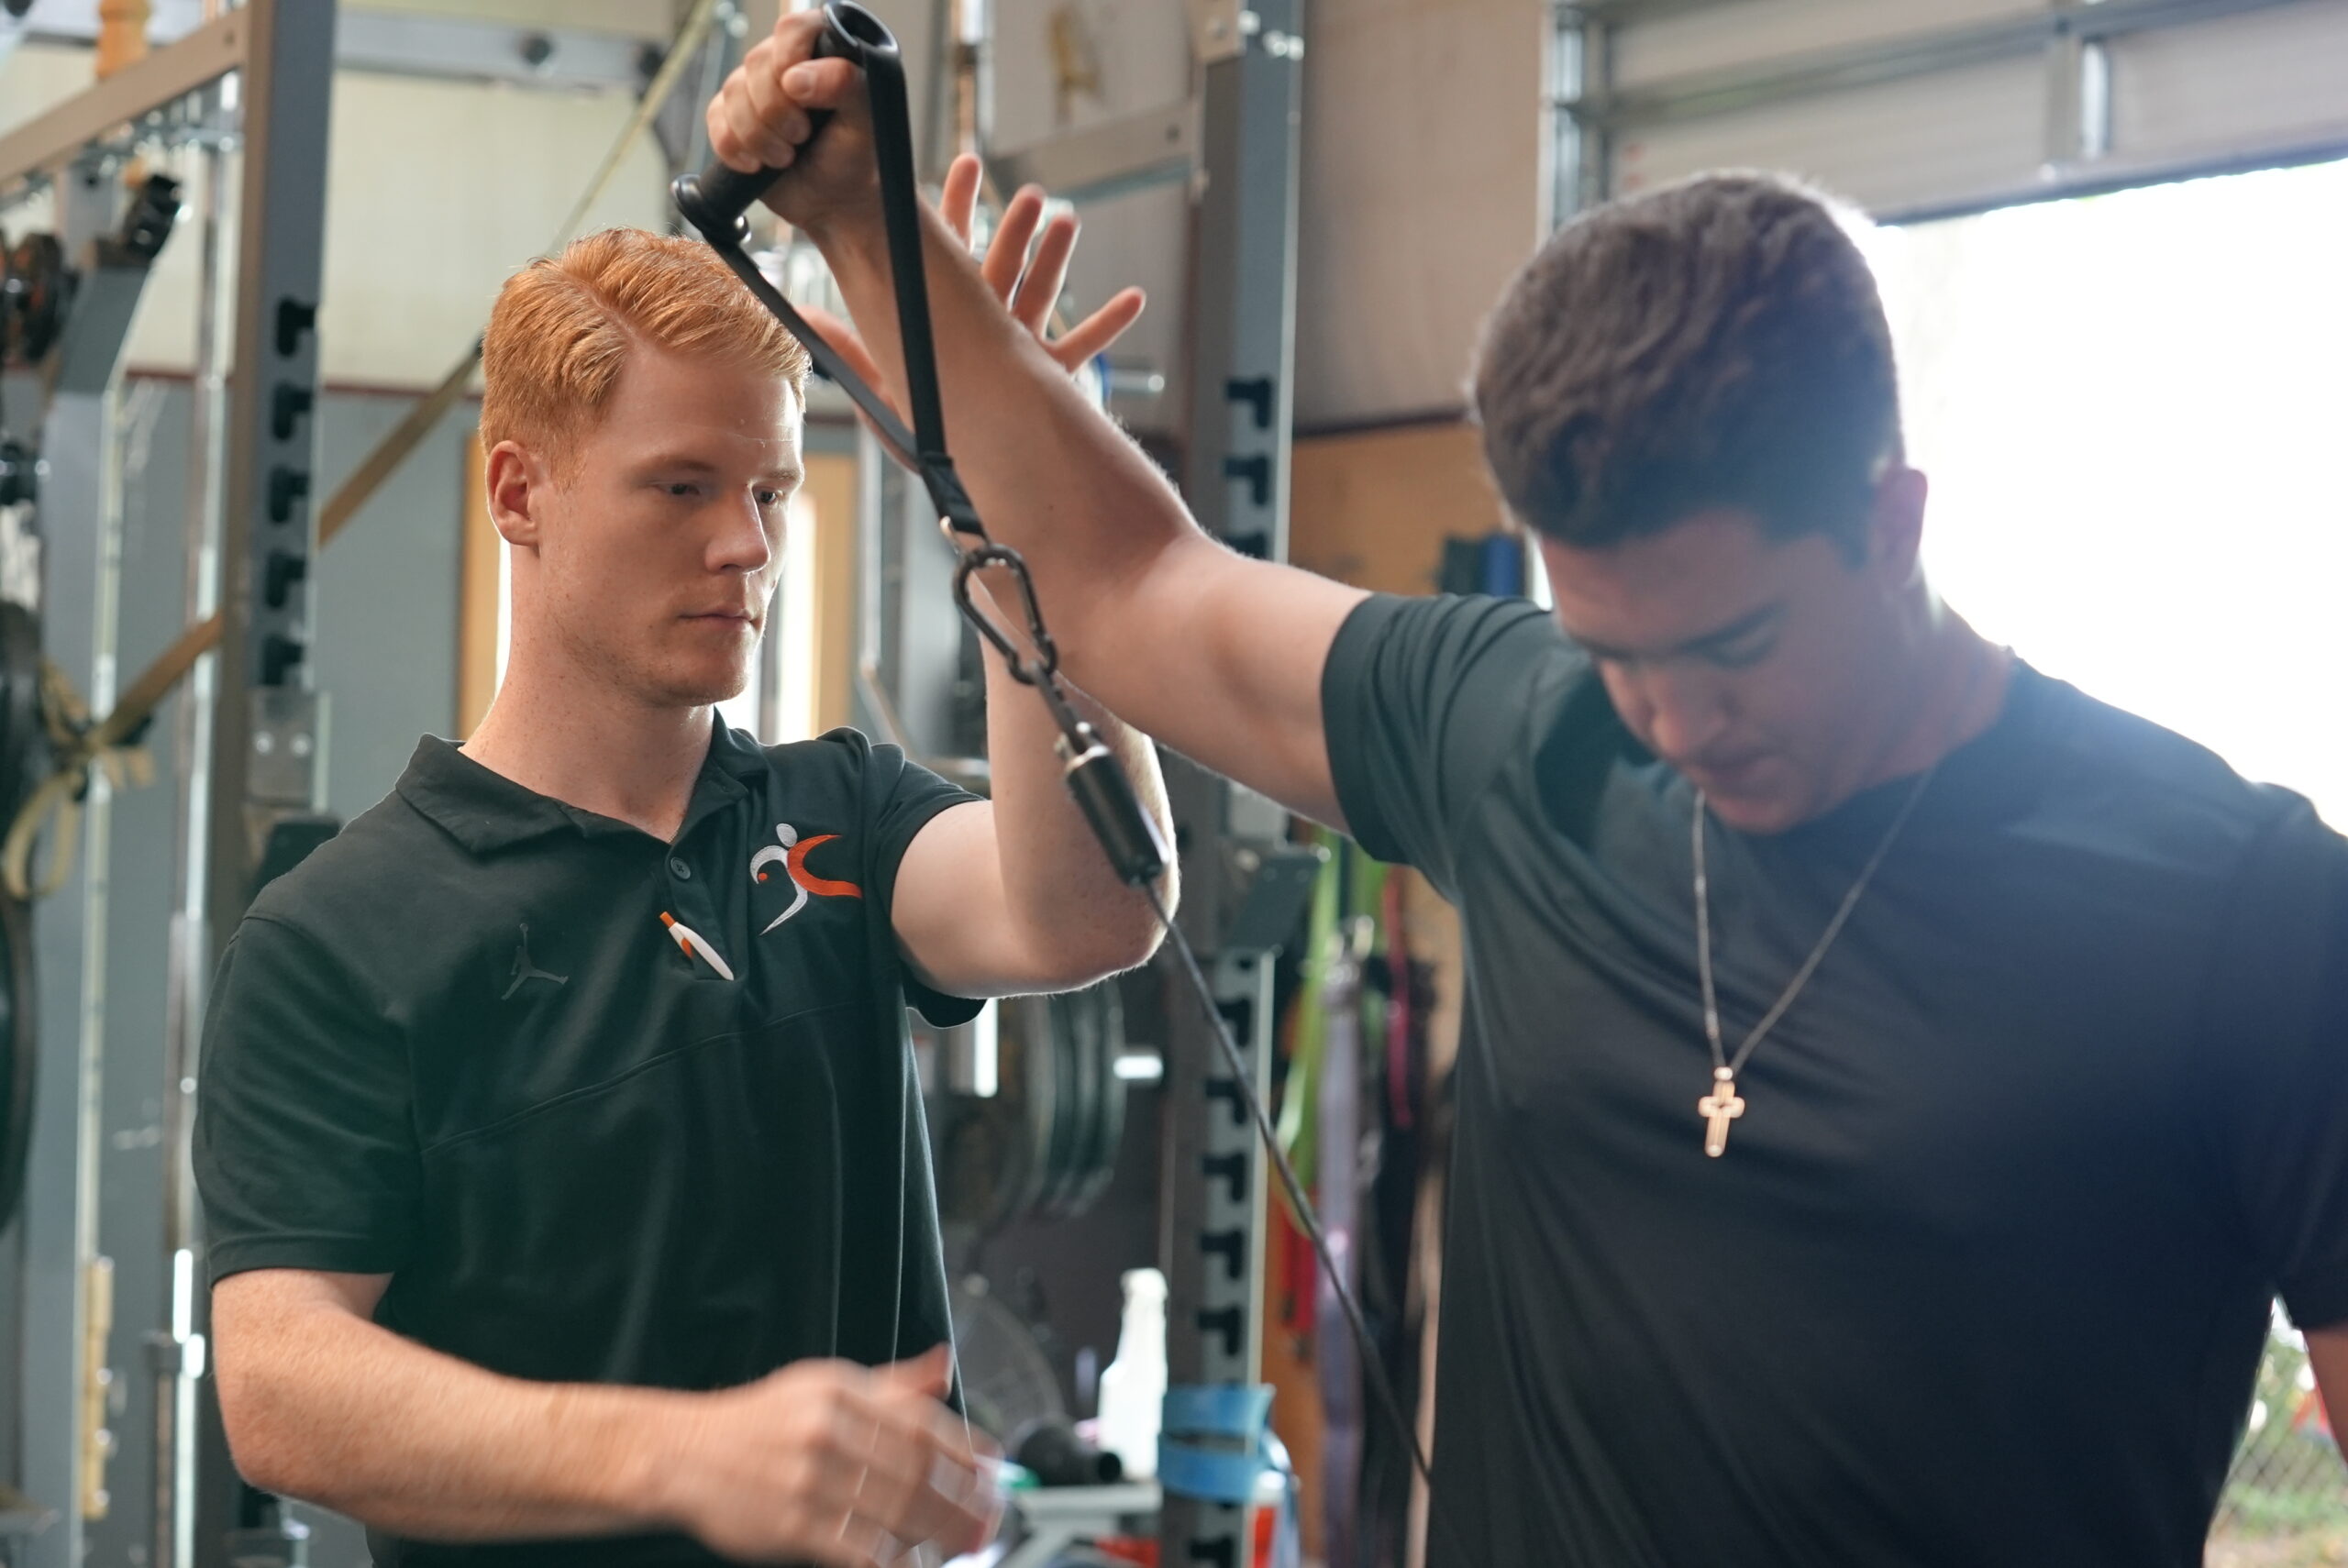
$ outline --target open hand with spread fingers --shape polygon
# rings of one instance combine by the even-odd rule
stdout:
[[[1141,315],[1147,303],[1142,290],[1128,286],[1077,324],[1055,332],[1054,314],[1064,287],[1081,226],[1076,216],[1064,211],[1047,219],[1047,202],[1040,189],[1029,185],[1016,193],[1004,208],[980,258],[980,271],[995,294],[1063,369],[1073,374],[1119,339]],[[964,245],[971,244],[983,170],[978,158],[965,153],[951,163],[941,193],[939,214]],[[834,313],[802,305],[802,311],[869,384],[882,390],[894,406],[898,401],[853,326]]]

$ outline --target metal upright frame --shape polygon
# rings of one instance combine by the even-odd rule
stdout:
[[[207,965],[242,909],[269,815],[310,803],[318,739],[307,676],[308,480],[315,465],[316,337],[336,11],[331,0],[250,0],[0,138],[0,201],[46,182],[56,199],[58,233],[82,278],[48,395],[41,504],[46,649],[102,712],[112,703],[121,520],[112,386],[143,271],[82,255],[122,210],[114,175],[132,146],[152,134],[182,138],[217,108],[212,88],[233,72],[241,86],[242,222],[235,382],[225,442],[229,481],[222,688],[208,843],[211,944],[190,943]],[[135,1306],[136,1321],[163,1321],[146,1340],[158,1386],[156,1475],[104,1477],[105,1381],[118,1353],[105,1342],[107,1264],[98,1251],[99,1099],[103,1069],[108,827],[105,783],[92,787],[83,857],[75,876],[41,907],[36,925],[43,1080],[24,1215],[18,1466],[24,1488],[54,1519],[15,1559],[39,1568],[79,1568],[109,1486],[155,1510],[148,1559],[161,1568],[188,1556],[192,1442],[189,1386],[203,1372],[202,1295],[192,1236],[169,1220],[168,1301]],[[160,1098],[183,1100],[191,1067],[167,1048],[159,1056],[174,1077]],[[205,1474],[225,1496],[235,1474],[216,1440]],[[227,1517],[216,1510],[206,1561],[225,1562]]]
[[[312,674],[309,580],[316,548],[317,337],[337,8],[334,0],[248,0],[249,33],[240,100],[244,122],[238,299],[226,436],[226,493],[221,523],[219,596],[222,623],[210,763],[204,947],[216,961],[248,905],[271,829],[288,818],[314,814],[322,798],[323,710]],[[183,1432],[178,1452],[194,1462],[194,1562],[202,1568],[229,1568],[231,1533],[258,1526],[228,1454],[208,1380],[194,1444]],[[209,1293],[199,1291],[194,1319],[199,1331],[209,1329]],[[249,1541],[238,1568],[256,1568]]]
[[[21,1488],[55,1515],[55,1523],[28,1541],[27,1561],[37,1565],[79,1565],[84,1518],[105,1506],[105,1327],[111,1318],[111,1266],[98,1249],[97,1171],[101,1143],[98,1105],[105,1017],[108,801],[105,780],[97,779],[83,807],[89,842],[72,873],[39,911],[34,928],[39,1081],[22,1217],[23,1343],[53,1347],[51,1353],[23,1356],[18,1415]],[[39,447],[45,469],[39,503],[45,655],[98,703],[111,698],[121,528],[116,387],[120,354],[148,267],[104,253],[121,208],[116,183],[99,169],[74,169],[55,182],[57,235],[81,279],[50,366]]]
[[[1242,552],[1284,561],[1288,550],[1303,0],[1201,0],[1191,6],[1194,53],[1201,65],[1198,117],[1202,183],[1196,199],[1184,486],[1188,504],[1206,530]],[[1168,1271],[1167,1369],[1170,1387],[1254,1386],[1260,1379],[1266,1170],[1256,1131],[1205,1020],[1185,1003],[1168,1012],[1161,1252]],[[1273,961],[1287,933],[1249,918],[1245,898],[1285,841],[1286,816],[1260,796],[1184,765],[1169,772],[1185,889],[1181,921],[1202,955],[1259,1098],[1268,1099],[1274,1036]],[[1249,1568],[1253,1506],[1166,1493],[1160,1518],[1159,1559],[1170,1568]]]

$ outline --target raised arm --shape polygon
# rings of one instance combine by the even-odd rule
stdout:
[[[221,1410],[239,1472],[260,1488],[324,1505],[395,1534],[450,1541],[686,1531],[729,1556],[869,1568],[899,1561],[898,1543],[936,1540],[954,1551],[976,1547],[990,1510],[961,1431],[939,1401],[947,1377],[944,1352],[877,1372],[838,1362],[801,1362],[742,1388],[709,1394],[534,1383],[501,1376],[413,1343],[369,1320],[388,1277],[279,1269],[232,1275],[214,1289]]]
[[[1364,594],[1305,572],[1241,558],[1202,534],[1158,469],[1073,386],[1025,326],[1013,317],[936,214],[925,209],[925,259],[947,431],[958,470],[991,534],[1026,555],[1070,676],[1113,712],[1191,757],[1325,823],[1340,821],[1322,729],[1320,679],[1336,630]],[[767,200],[823,248],[868,345],[894,388],[902,385],[893,287],[881,226],[861,81],[843,61],[809,61],[819,15],[789,17],[751,51],[709,111],[713,147],[731,166],[789,168]],[[803,161],[809,108],[836,111]]]

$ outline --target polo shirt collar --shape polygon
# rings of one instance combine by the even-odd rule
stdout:
[[[631,835],[649,837],[632,825],[538,793],[467,756],[456,742],[430,735],[422,737],[395,789],[402,798],[474,856],[483,856],[548,834],[569,832],[589,838]],[[748,784],[766,769],[764,754],[750,737],[722,724],[714,725],[712,740],[678,836],[681,842],[701,821],[748,795]]]

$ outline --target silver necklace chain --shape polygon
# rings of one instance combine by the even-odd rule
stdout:
[[[1732,1060],[1724,1050],[1712,963],[1705,824],[1708,801],[1701,790],[1696,790],[1691,832],[1699,962],[1706,1032],[1718,1082],[1733,1081],[1765,1036],[1787,1012],[1828,954],[1937,772],[1937,762],[1921,776],[1819,940],[1781,995],[1742,1043]]]

